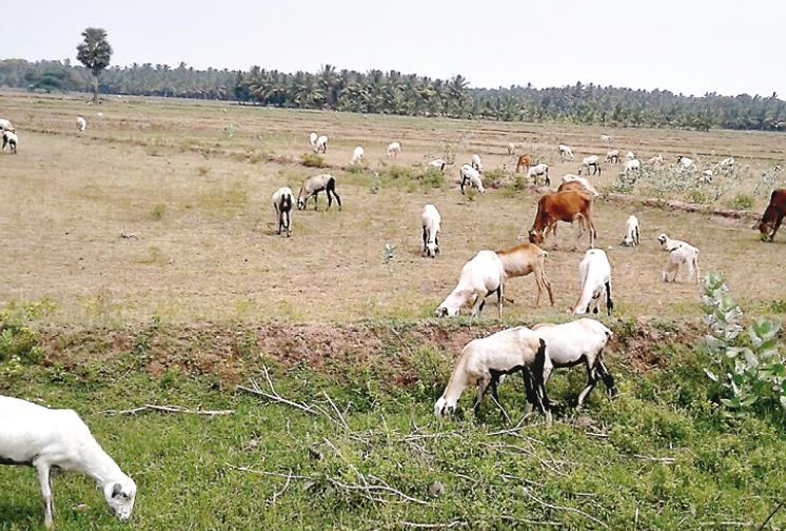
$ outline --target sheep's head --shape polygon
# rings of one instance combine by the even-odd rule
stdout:
[[[426,254],[426,256],[433,258],[435,258],[438,253],[439,255],[439,248],[435,242],[430,242],[428,243],[427,243],[425,248]]]
[[[664,245],[668,239],[668,237],[664,232],[657,237],[657,239],[661,245]]]
[[[124,476],[117,481],[110,481],[105,484],[103,488],[103,493],[106,501],[116,517],[121,521],[127,521],[130,517],[133,510],[137,488],[135,482],[127,476]]]
[[[297,202],[297,209],[300,210],[301,210],[305,209],[306,205],[306,201],[304,198],[300,197],[298,197]]]
[[[441,417],[451,415],[455,412],[455,404],[448,404],[447,400],[443,397],[440,397],[435,404],[434,409],[434,413],[436,417]]]
[[[544,240],[543,233],[538,231],[534,228],[529,231],[529,242],[533,244],[540,245],[542,244]]]
[[[449,307],[444,304],[438,307],[435,313],[436,317],[440,318],[449,317],[454,317],[458,315],[459,311],[459,307]]]

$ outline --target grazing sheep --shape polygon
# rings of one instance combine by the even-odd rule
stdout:
[[[702,177],[701,179],[702,183],[707,184],[712,183],[714,175],[714,173],[712,169],[707,169],[702,173]]]
[[[620,161],[620,157],[619,150],[614,150],[608,151],[604,160],[612,165],[616,165]]]
[[[657,155],[652,157],[648,160],[648,164],[651,165],[659,165],[663,163],[663,158],[661,155]]]
[[[351,161],[351,165],[357,165],[361,163],[364,158],[364,147],[358,146],[354,149]]]
[[[559,221],[571,223],[578,220],[576,246],[586,227],[589,229],[589,246],[593,249],[596,237],[596,232],[592,216],[592,208],[593,196],[587,192],[571,190],[544,195],[539,199],[536,215],[531,229],[528,234],[530,243],[541,245],[550,232],[556,236],[556,226]]]
[[[428,164],[429,167],[438,169],[440,172],[444,172],[445,167],[447,162],[442,159],[435,159]]]
[[[773,241],[774,237],[779,229],[783,219],[786,214],[786,188],[772,191],[770,201],[761,219],[752,229],[759,229],[762,240]]]
[[[318,138],[318,134],[315,132],[311,132],[309,135],[309,142],[312,148],[315,148]]]
[[[130,518],[134,505],[137,488],[133,480],[121,471],[118,465],[101,447],[91,433],[89,428],[74,411],[49,409],[27,401],[0,395],[0,465],[26,465],[35,468],[45,506],[45,526],[50,530],[54,525],[53,515],[54,511],[50,472],[54,469],[80,472],[92,478],[102,493],[107,504],[119,520],[125,521]]]
[[[630,215],[626,222],[626,233],[621,243],[622,246],[631,247],[639,245],[639,239],[640,235],[639,230],[639,223],[637,217],[634,215]]]
[[[612,137],[611,136],[606,134],[601,134],[600,139],[601,143],[605,145],[610,145],[612,141]]]
[[[550,374],[552,366],[546,353],[547,343],[533,331],[522,326],[501,331],[487,337],[474,339],[463,348],[450,379],[443,393],[434,406],[435,416],[440,417],[454,412],[461,394],[467,387],[477,387],[477,393],[473,408],[478,413],[483,396],[490,385],[493,399],[499,404],[497,389],[501,376],[521,371],[525,373],[525,383],[528,402],[539,407],[546,418],[546,424],[551,426],[552,416],[544,382],[544,374]]]
[[[683,241],[669,238],[665,233],[658,235],[658,240],[665,250],[669,251],[669,258],[663,272],[663,282],[676,282],[676,277],[681,266],[686,266],[689,272],[688,279],[695,278],[695,283],[699,284],[699,279],[700,273],[698,263],[699,250],[695,247]],[[669,281],[669,275],[671,275],[671,279]]]
[[[77,128],[80,133],[84,131],[86,131],[85,130],[87,126],[87,122],[85,118],[79,115],[76,119]]]
[[[572,367],[581,363],[585,365],[588,380],[586,386],[579,395],[577,401],[577,408],[581,408],[585,399],[594,388],[599,379],[602,379],[607,389],[607,394],[611,398],[618,394],[614,385],[614,381],[602,361],[602,353],[612,335],[612,331],[598,321],[590,318],[582,318],[575,321],[563,324],[542,323],[533,326],[532,330],[542,339],[546,341],[546,353],[554,368]],[[548,381],[552,371],[545,370],[544,379],[544,386]]]
[[[321,153],[325,154],[327,150],[328,136],[322,135],[317,138],[315,145],[313,147],[315,153]]]
[[[281,187],[272,195],[272,200],[275,212],[277,228],[276,233],[280,235],[282,230],[286,230],[287,237],[291,237],[291,233],[293,201],[293,191],[288,187]]]
[[[401,146],[399,142],[393,142],[388,145],[387,150],[387,158],[396,158],[401,152]]]
[[[732,157],[728,157],[718,162],[717,167],[719,170],[724,171],[732,170],[734,166],[736,160]]]
[[[608,315],[612,315],[613,303],[611,291],[611,268],[606,253],[599,249],[589,249],[579,266],[580,286],[580,296],[573,310],[574,314],[598,313],[601,297],[606,293],[606,307]]]
[[[601,175],[602,171],[600,164],[599,157],[596,155],[585,157],[582,162],[582,167],[579,168],[578,173],[580,175],[582,175],[584,169],[586,169],[588,175],[590,175],[589,171],[592,170],[591,176],[596,174]]]
[[[434,258],[440,253],[438,238],[441,222],[441,217],[436,207],[432,204],[426,204],[421,216],[422,227],[423,251],[423,255]]]
[[[628,174],[632,172],[640,170],[640,168],[641,164],[639,160],[634,158],[634,159],[627,160],[625,166],[625,173]]]
[[[0,132],[8,131],[15,132],[15,128],[11,122],[9,120],[0,118]]]
[[[595,196],[599,196],[598,192],[590,182],[586,178],[571,174],[567,174],[562,177],[562,183],[557,190],[559,192],[571,190],[585,190]]]
[[[538,290],[535,306],[538,307],[542,292],[545,289],[548,294],[551,305],[553,306],[554,302],[551,284],[549,279],[545,272],[545,260],[548,253],[537,246],[529,243],[525,243],[506,250],[497,251],[497,254],[502,262],[505,275],[505,282],[512,278],[521,277],[532,273],[535,278]]]
[[[632,160],[636,158],[636,156],[634,152],[630,150],[629,150],[626,155],[626,159],[628,160]]]
[[[571,149],[569,146],[560,144],[558,148],[559,155],[562,160],[575,160]]]
[[[436,317],[453,317],[458,315],[461,307],[469,303],[472,304],[471,317],[477,317],[485,304],[485,298],[493,293],[497,294],[498,313],[501,318],[505,275],[504,264],[496,252],[488,250],[482,250],[463,266],[457,286],[440,305],[436,311]]]
[[[676,158],[678,164],[679,164],[685,169],[691,169],[695,167],[694,162],[693,160],[687,157],[680,155]]]
[[[516,173],[520,172],[522,168],[527,172],[532,165],[532,160],[530,155],[525,154],[520,156],[519,157],[517,163],[516,169]]]
[[[550,186],[549,170],[549,166],[544,163],[540,163],[540,164],[530,167],[528,171],[528,178],[532,179],[533,183],[537,184],[538,177],[543,176],[545,186]]]
[[[514,154],[515,150],[515,144],[511,142],[509,142],[507,146],[508,155],[510,155]]]
[[[478,172],[482,172],[483,171],[482,162],[480,156],[474,153],[471,157],[471,161],[470,163],[471,167],[478,171]]]
[[[340,196],[335,192],[335,178],[329,174],[321,174],[309,178],[304,181],[299,193],[297,201],[297,209],[301,210],[305,209],[308,199],[313,196],[315,205],[315,211],[317,210],[318,202],[318,193],[325,190],[328,200],[328,210],[332,205],[332,196],[335,196],[339,209],[342,210],[342,204]]]
[[[471,187],[477,188],[480,193],[486,193],[482,183],[482,179],[479,171],[471,166],[464,163],[460,169],[460,173],[461,181],[460,185],[461,193],[464,194],[464,188],[467,181]]]
[[[9,131],[11,130],[7,130],[2,133],[2,150],[4,151],[8,144],[10,150],[12,154],[17,154],[18,138],[15,132]]]

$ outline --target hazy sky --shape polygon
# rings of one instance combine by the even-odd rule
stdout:
[[[111,62],[116,65],[147,62],[177,65],[181,60],[194,67],[246,69],[255,64],[267,69],[316,71],[322,64],[363,71],[373,68],[440,77],[463,74],[473,86],[497,87],[530,82],[537,87],[556,86],[581,82],[649,89],[658,88],[698,95],[714,91],[722,94],[755,93],[786,97],[786,70],[784,66],[786,1],[661,0],[657,1],[615,0],[509,0],[383,0],[193,0],[185,1],[163,0],[21,0],[4,2],[0,16],[0,58],[49,59],[75,58],[75,47],[85,26],[105,27],[115,52]]]

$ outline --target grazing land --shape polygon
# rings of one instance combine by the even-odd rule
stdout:
[[[577,268],[587,244],[584,239],[573,252],[572,228],[560,226],[557,250],[545,243],[556,305],[534,307],[536,284],[530,276],[510,281],[502,321],[490,304],[478,320],[435,320],[433,311],[455,285],[461,266],[479,250],[510,248],[531,226],[539,194],[514,173],[516,156],[506,154],[508,141],[551,167],[552,188],[588,154],[606,155],[599,135],[608,132],[623,155],[632,148],[643,161],[661,153],[671,165],[678,153],[697,159],[704,169],[731,155],[737,164],[713,206],[764,211],[771,190],[761,183],[784,159],[784,138],[780,134],[626,129],[413,118],[257,108],[210,102],[114,97],[92,108],[81,97],[2,93],[0,115],[17,125],[19,154],[0,153],[0,308],[0,393],[78,410],[107,450],[140,486],[132,529],[702,529],[755,528],[784,495],[786,439],[780,415],[724,418],[703,370],[700,284],[661,282],[666,256],[655,240],[662,231],[698,246],[702,271],[719,271],[747,312],[783,317],[786,305],[783,289],[786,234],[765,245],[750,228],[751,220],[690,213],[599,198],[594,207],[599,246],[609,253],[617,314],[607,321],[616,333],[606,357],[622,393],[612,402],[597,388],[580,414],[569,407],[587,378],[583,370],[559,371],[548,386],[559,406],[556,425],[547,429],[537,414],[517,423],[523,414],[523,387],[517,378],[500,386],[501,404],[514,421],[507,423],[489,399],[479,416],[436,421],[431,409],[449,377],[453,360],[465,342],[508,326],[564,319],[578,296]],[[306,177],[322,172],[335,174],[344,208],[298,210],[291,239],[275,235],[271,193],[286,184],[296,192]],[[54,484],[57,529],[120,529],[87,479],[63,474]],[[0,529],[13,531],[41,527],[43,512],[32,470],[0,467]],[[420,211],[433,202],[442,214],[441,253],[435,261],[421,256]],[[487,194],[459,194],[458,169],[474,152],[483,158]],[[130,410],[146,404],[171,405],[192,410],[234,410],[232,415],[212,417],[189,413],[106,414],[105,410]],[[661,199],[706,200],[716,189],[704,187],[658,191]],[[641,220],[641,247],[630,249],[619,246],[631,212]],[[620,166],[604,165],[603,176],[589,179],[603,192],[617,189]],[[324,158],[307,157],[311,130],[330,137]],[[303,408],[238,390],[255,384],[270,395],[267,368],[278,395]],[[427,163],[438,156],[454,161],[440,178],[426,172]],[[363,169],[348,167],[356,145],[366,148]],[[395,161],[385,157],[385,146],[395,139],[404,149]],[[571,145],[576,161],[559,161],[559,143]],[[775,516],[767,529],[784,529],[786,516]],[[76,115],[87,117],[87,131],[77,132]]]

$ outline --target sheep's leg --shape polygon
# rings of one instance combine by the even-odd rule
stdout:
[[[466,180],[466,177],[462,176],[462,181],[461,179],[460,187],[462,195],[466,194],[465,193],[464,188]]]
[[[286,214],[286,224],[287,236],[290,237],[291,235],[292,227],[291,210],[288,210]]]
[[[524,414],[527,415],[531,414],[537,401],[534,391],[534,383],[531,369],[527,368],[527,369],[522,370],[522,377],[524,382],[527,401],[524,408]]]
[[[313,194],[315,205],[315,211],[317,211],[318,203],[318,193],[319,193],[318,191]]]
[[[480,406],[481,403],[486,390],[490,383],[491,377],[485,376],[478,380],[477,389],[477,393],[475,402],[473,406],[473,409],[476,416],[479,414]]]
[[[512,421],[504,408],[500,403],[498,394],[497,390],[500,379],[500,374],[496,372],[492,372],[492,376],[490,386],[492,397],[496,405],[500,410],[504,419],[508,424]]]
[[[343,210],[342,209],[342,202],[340,197],[335,191],[335,189],[334,188],[332,192],[335,197],[336,201],[338,205],[339,211]]]
[[[51,468],[47,465],[38,463],[36,466],[37,476],[45,506],[45,527],[51,530],[54,526],[53,516],[54,514],[53,501],[53,496],[51,484],[51,475],[50,477]]]
[[[503,286],[501,283],[496,291],[497,295],[498,302],[497,300],[498,310],[498,316],[501,320],[502,314],[503,290]]]
[[[614,305],[612,298],[611,291],[610,280],[605,283],[606,291],[606,296],[607,314],[611,317]]]
[[[478,295],[477,296],[472,308],[471,317],[477,318],[482,310],[485,304],[485,298]]]
[[[583,391],[579,394],[577,401],[577,409],[580,409],[582,406],[584,401],[588,395],[594,388],[596,384],[598,379],[598,375],[596,370],[594,366],[590,366],[589,362],[585,355],[585,362],[587,371],[587,375],[588,379],[587,384]]]
[[[618,394],[618,392],[614,385],[614,380],[603,363],[600,357],[602,355],[599,351],[596,364],[596,369],[603,381],[607,389],[607,393],[610,398],[612,398]]]
[[[695,283],[699,285],[700,279],[700,273],[697,259],[695,256],[692,261],[693,266],[693,270],[695,274]]]
[[[423,226],[422,238],[423,242],[423,254],[425,255],[427,252],[427,248],[428,238],[426,226]]]

